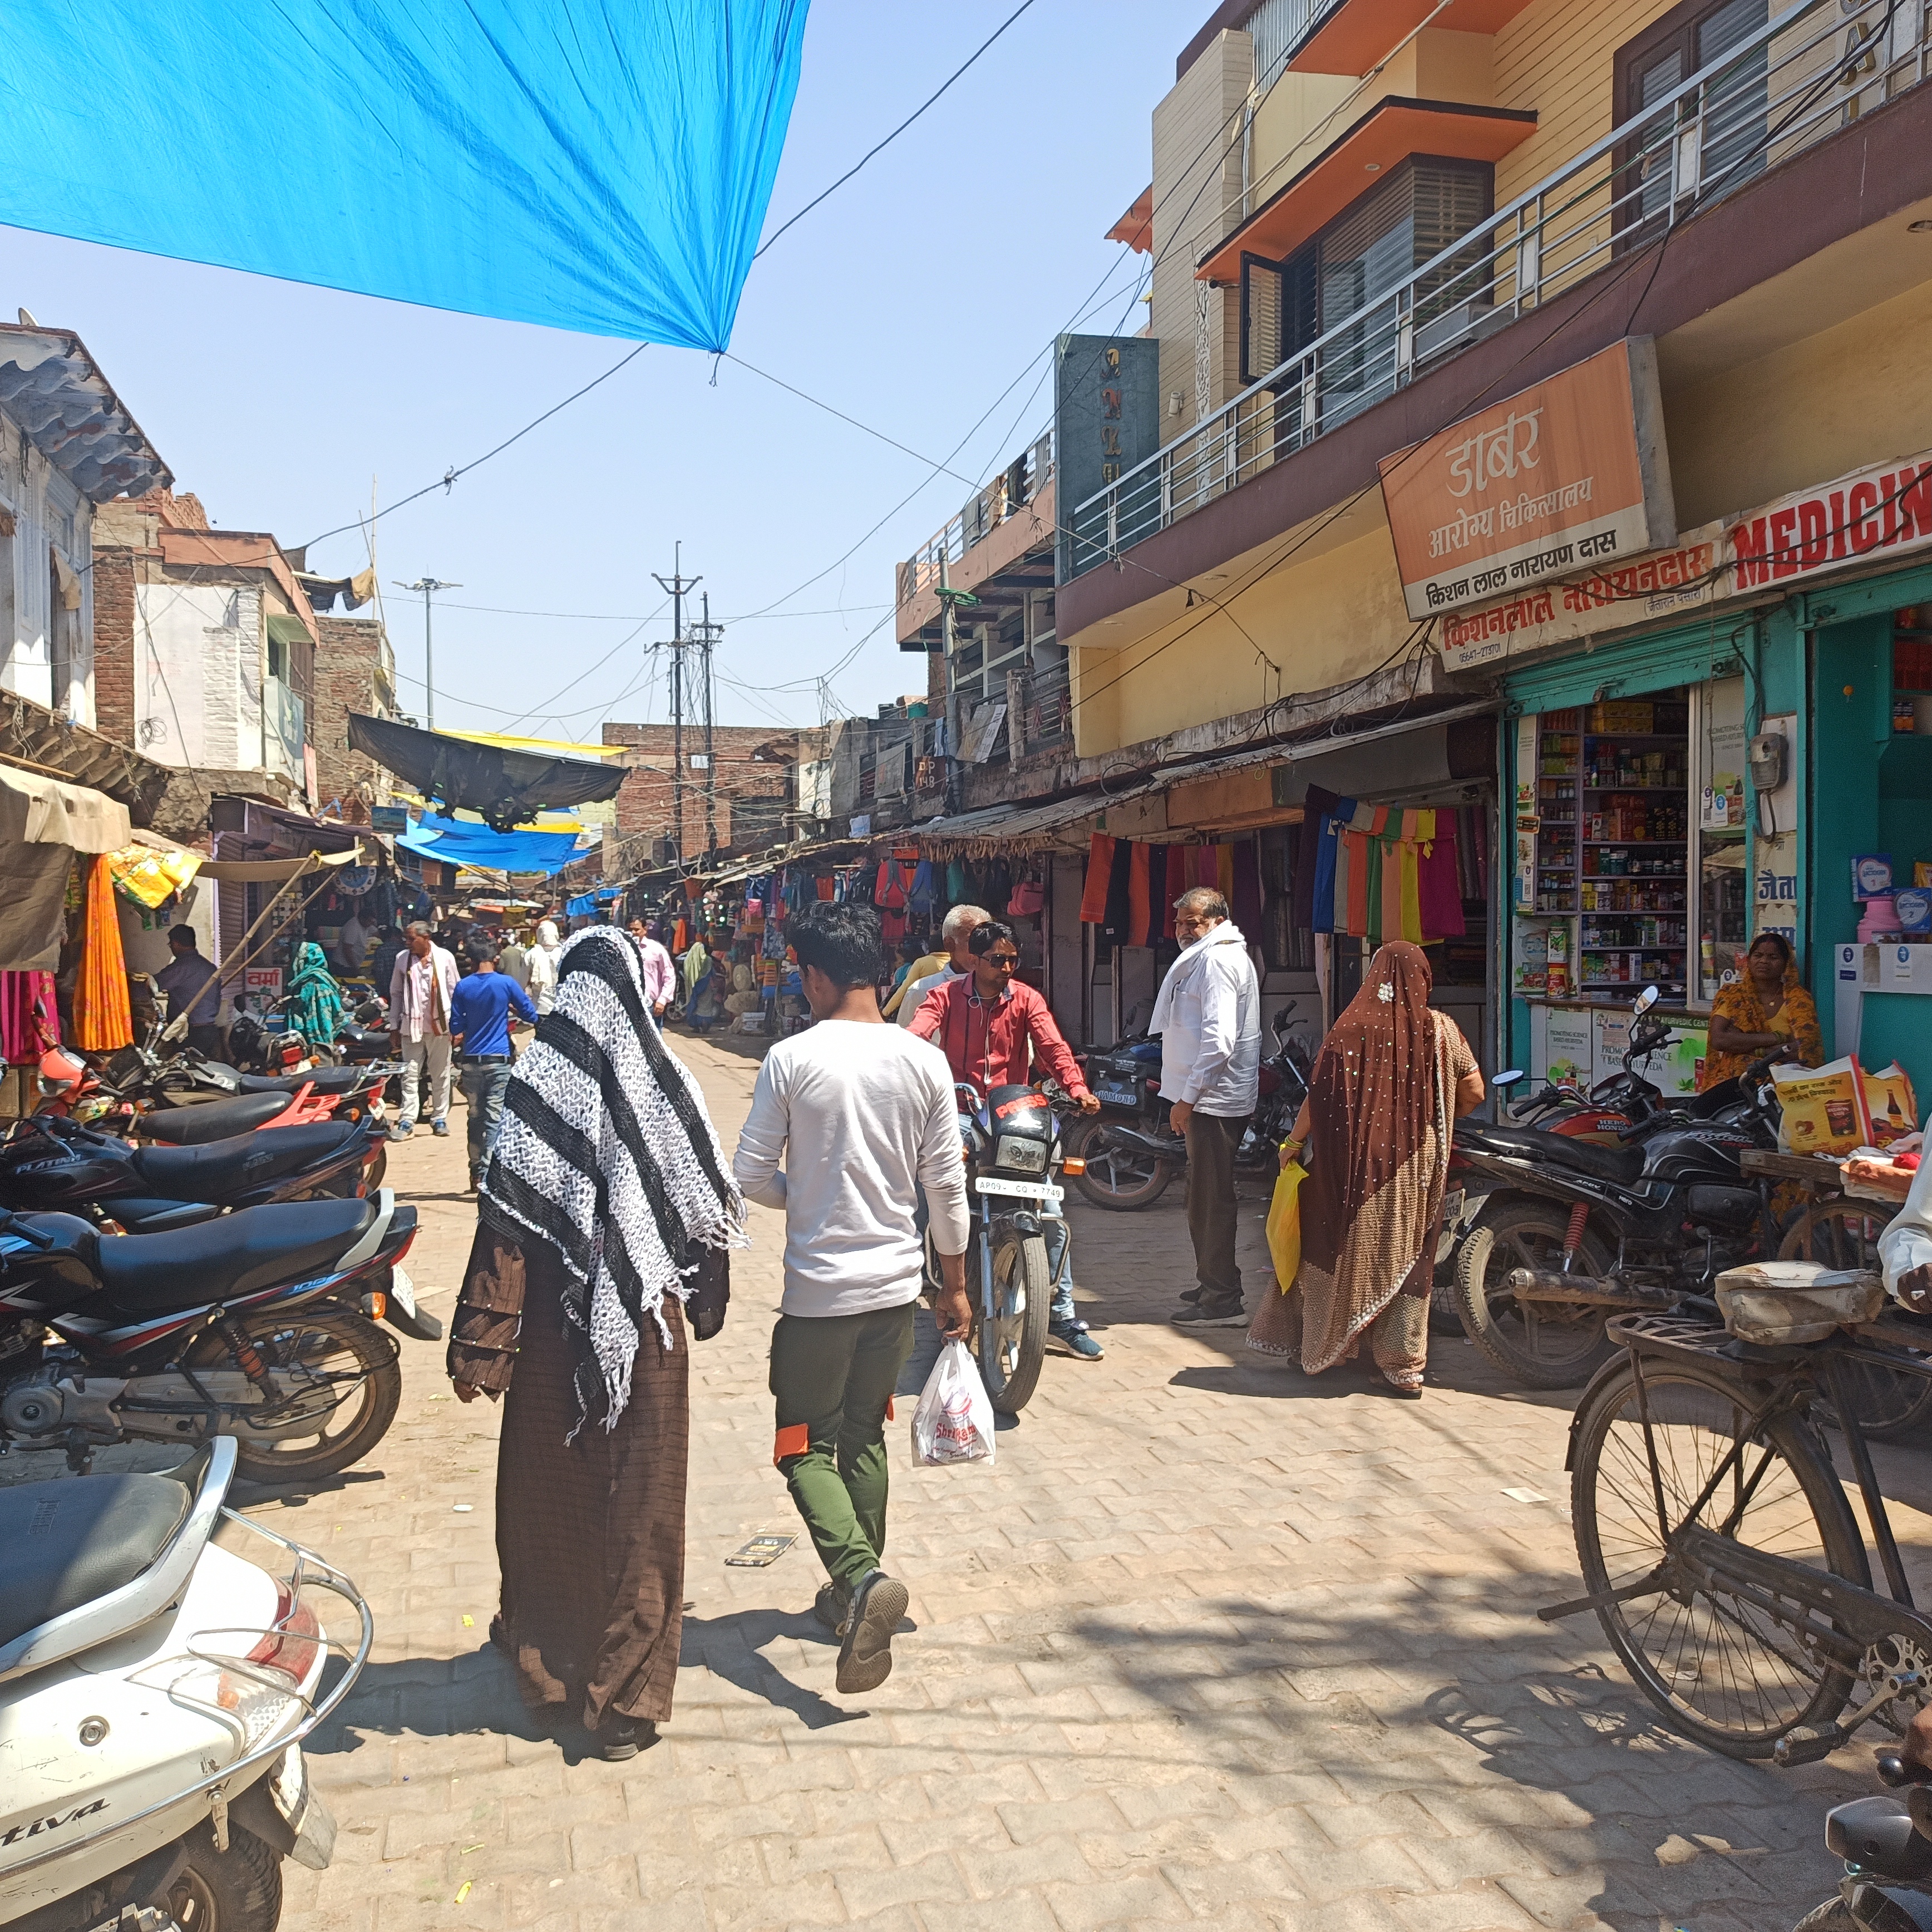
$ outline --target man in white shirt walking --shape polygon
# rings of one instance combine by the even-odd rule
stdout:
[[[1216,890],[1197,886],[1175,901],[1175,932],[1184,948],[1162,983],[1149,1030],[1162,1037],[1161,1094],[1170,1103],[1170,1124],[1186,1139],[1186,1208],[1197,1268],[1198,1287],[1183,1294],[1187,1306],[1172,1319],[1184,1328],[1245,1326],[1241,1278],[1235,1255],[1237,1219],[1234,1160],[1258,1100],[1261,1036],[1258,982],[1243,935],[1230,919],[1228,903]]]
[[[458,976],[453,954],[434,943],[428,925],[418,920],[405,928],[405,949],[395,957],[388,992],[392,1050],[403,1062],[400,1108],[392,1137],[406,1139],[413,1132],[424,1075],[429,1087],[428,1104],[432,1130],[437,1137],[446,1137],[451,1081],[452,1046],[449,1014]]]
[[[947,953],[947,963],[936,971],[915,977],[910,975],[897,997],[896,1024],[909,1030],[928,993],[958,979],[971,976],[978,962],[969,950],[972,933],[991,922],[991,914],[976,905],[961,904],[952,908],[942,922],[940,937]]]
[[[783,1298],[770,1352],[770,1386],[776,1402],[775,1456],[829,1576],[814,1611],[841,1638],[836,1682],[842,1693],[869,1691],[891,1672],[890,1637],[909,1600],[905,1586],[882,1570],[889,1476],[883,1426],[898,1373],[910,1351],[922,1256],[914,1208],[922,1184],[944,1280],[934,1312],[943,1335],[964,1337],[972,1321],[963,1268],[969,1227],[958,1119],[946,1060],[935,1048],[882,1021],[874,990],[884,964],[880,920],[873,909],[850,903],[811,904],[787,928],[817,1024],[766,1054],[734,1160],[734,1174],[748,1198],[786,1212]]]

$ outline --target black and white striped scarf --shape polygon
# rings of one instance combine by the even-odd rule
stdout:
[[[670,1342],[662,1312],[664,1297],[687,1295],[700,1250],[743,1244],[744,1204],[694,1080],[659,1036],[643,989],[641,955],[634,941],[616,928],[599,926],[574,936],[560,951],[556,1002],[518,1061],[506,1094],[501,1132],[480,1191],[483,1211],[514,1239],[535,1234],[559,1255],[571,1284],[563,1298],[566,1318],[588,1337],[592,1358],[578,1372],[578,1429],[593,1414],[612,1428],[628,1401],[631,1367],[647,1316]]]

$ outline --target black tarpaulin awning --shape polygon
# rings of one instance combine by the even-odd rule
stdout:
[[[609,800],[616,795],[625,776],[624,767],[499,748],[352,712],[348,717],[349,744],[412,785],[429,802],[449,814],[461,808],[477,812],[497,832],[508,832],[543,809],[557,809]]]

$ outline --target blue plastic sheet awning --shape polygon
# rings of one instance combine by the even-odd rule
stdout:
[[[397,844],[418,855],[460,866],[509,873],[549,874],[556,872],[582,856],[575,833],[518,831],[497,833],[486,825],[425,813],[408,834],[398,836]]]
[[[67,0],[24,0],[8,15],[8,58],[0,113],[0,223],[458,311],[677,346],[724,350],[767,206],[796,86],[807,0],[337,0],[331,5],[287,6],[249,0],[114,0],[78,10]]]

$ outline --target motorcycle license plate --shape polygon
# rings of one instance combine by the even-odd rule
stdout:
[[[418,1312],[411,1279],[400,1266],[392,1268],[392,1277],[388,1292],[407,1315],[414,1317]]]
[[[1058,1202],[1064,1198],[1064,1190],[1049,1184],[1019,1181],[993,1177],[977,1177],[974,1183],[976,1191],[983,1194],[1008,1196],[1039,1201]]]
[[[1442,1223],[1446,1227],[1453,1227],[1462,1213],[1465,1196],[1463,1190],[1454,1189],[1446,1192],[1444,1199],[1442,1212]]]
[[[1137,1096],[1131,1088],[1101,1083],[1094,1085],[1091,1090],[1102,1104],[1132,1108],[1138,1105]]]

